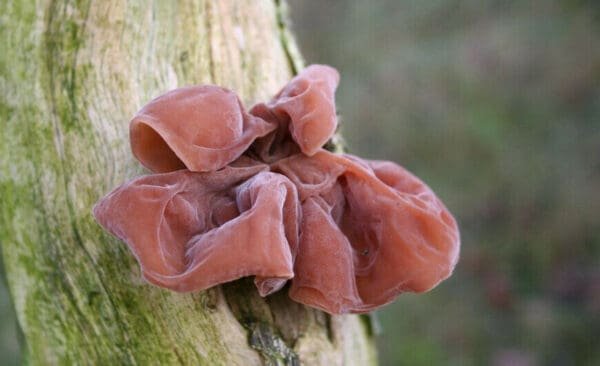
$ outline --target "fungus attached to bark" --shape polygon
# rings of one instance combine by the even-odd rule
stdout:
[[[146,167],[157,173],[131,180],[101,199],[94,209],[95,218],[103,227],[127,243],[140,264],[144,277],[153,284],[177,291],[198,291],[245,276],[254,276],[260,295],[265,296],[280,289],[291,279],[290,297],[296,301],[332,313],[367,312],[391,301],[401,292],[426,292],[450,275],[458,259],[459,235],[455,220],[431,189],[409,172],[394,163],[364,160],[354,156],[330,153],[321,148],[334,133],[337,123],[334,95],[339,79],[337,71],[329,66],[313,65],[301,72],[269,102],[257,104],[247,113],[234,92],[214,86],[200,86],[177,89],[153,100],[132,119],[130,127],[132,152]]]

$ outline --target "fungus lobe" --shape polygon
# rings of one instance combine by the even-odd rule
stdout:
[[[328,66],[312,65],[291,80],[270,102],[257,104],[247,112],[234,92],[215,86],[199,86],[176,89],[150,102],[130,122],[131,149],[141,163],[156,173],[127,182],[100,200],[94,208],[95,219],[107,230],[127,243],[140,264],[144,277],[153,284],[177,291],[198,291],[245,276],[254,276],[259,293],[265,296],[280,289],[291,279],[289,294],[293,300],[334,314],[367,312],[391,301],[401,292],[426,292],[450,275],[458,259],[460,238],[455,220],[431,189],[396,163],[366,160],[350,155],[335,154],[322,149],[337,127],[334,95],[339,79],[338,71]]]
[[[406,291],[419,292],[427,291],[449,276],[458,258],[458,232],[456,223],[446,208],[428,187],[417,178],[394,163],[363,160],[349,155],[344,156],[321,151],[312,157],[296,155],[275,164],[273,170],[284,172],[298,188],[303,214],[298,257],[295,264],[290,296],[296,301],[334,313],[366,312],[391,301],[399,294]]]
[[[272,162],[291,154],[300,152],[310,156],[319,151],[322,147],[333,135],[337,126],[337,118],[334,98],[334,94],[339,82],[339,74],[334,68],[323,65],[311,65],[282,88],[270,102],[257,104],[251,109],[250,113],[272,123],[278,127],[274,132],[264,138],[257,141],[257,149],[262,160]]]
[[[229,166],[217,172],[207,174],[180,170],[174,172],[144,176],[133,180],[116,189],[99,202],[94,209],[95,217],[101,225],[127,243],[140,263],[144,277],[154,284],[181,292],[203,290],[215,285],[251,275],[260,277],[256,282],[262,296],[281,288],[286,280],[293,277],[293,254],[297,246],[298,235],[297,224],[299,215],[296,190],[289,180],[281,175],[268,172],[266,165],[256,164],[248,166]]]
[[[263,136],[273,130],[276,126],[247,113],[236,94],[226,89],[210,85],[201,85],[176,89],[154,99],[140,110],[130,123],[130,137],[132,152],[141,163],[153,172],[167,172],[184,168],[200,172],[217,170],[238,158],[257,137]]]

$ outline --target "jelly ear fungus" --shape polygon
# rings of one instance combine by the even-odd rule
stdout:
[[[392,162],[366,160],[352,155],[335,154],[322,149],[337,128],[334,94],[339,81],[339,73],[330,66],[311,65],[290,81],[271,101],[257,104],[247,112],[235,93],[217,86],[205,85],[176,89],[156,98],[140,110],[130,123],[130,140],[134,156],[153,173],[127,182],[100,200],[94,208],[94,215],[102,226],[127,244],[140,264],[144,277],[155,285],[181,292],[198,291],[243,277],[254,276],[259,295],[266,296],[279,290],[290,280],[289,296],[295,301],[335,314],[368,312],[392,301],[402,292],[428,291],[450,275],[458,259],[460,240],[456,221],[429,187],[405,169]]]

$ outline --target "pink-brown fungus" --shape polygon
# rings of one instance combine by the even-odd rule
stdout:
[[[429,290],[451,274],[458,258],[459,237],[456,223],[445,207],[427,186],[406,170],[391,162],[373,162],[348,155],[344,156],[322,151],[311,157],[296,155],[274,164],[273,169],[287,175],[298,188],[303,214],[301,227],[300,248],[294,269],[295,275],[290,292],[291,299],[333,313],[366,312],[391,301],[403,291],[420,292]]]
[[[177,291],[198,291],[245,276],[254,276],[259,293],[264,296],[280,289],[291,279],[290,297],[296,301],[334,314],[367,312],[392,301],[399,293],[427,291],[449,276],[457,262],[460,242],[457,223],[430,188],[409,172],[394,163],[364,160],[354,156],[329,153],[322,148],[335,131],[337,123],[334,95],[339,79],[337,71],[329,66],[313,65],[301,72],[269,102],[256,104],[247,114],[234,92],[214,86],[198,86],[174,90],[152,101],[133,118],[130,127],[133,154],[150,170],[161,173],[138,178],[126,183],[99,201],[94,210],[95,217],[103,227],[127,243],[139,262],[144,276],[151,283]]]
[[[220,87],[208,85],[175,89],[153,100],[141,109],[132,120],[130,126],[130,140],[133,153],[139,161],[153,172],[167,172],[185,168],[196,172],[214,171],[237,159],[257,137],[263,136],[275,129],[275,125],[247,113],[235,93]]]
[[[227,167],[217,172],[199,173],[184,170],[141,177],[127,183],[113,191],[99,202],[93,210],[99,223],[109,231],[127,243],[140,263],[144,277],[154,284],[181,292],[201,290],[246,276],[257,276],[257,287],[263,296],[279,289],[288,279],[293,277],[293,260],[297,246],[299,211],[296,189],[284,175],[267,172],[266,165],[257,164],[248,166]]]
[[[267,152],[265,149],[277,150],[283,148],[288,155],[295,147],[283,142],[293,140],[301,152],[310,156],[315,154],[331,137],[337,128],[337,119],[334,96],[335,91],[339,82],[339,74],[334,68],[324,65],[311,65],[294,78],[268,103],[259,103],[251,109],[250,113],[258,116],[279,126],[279,130],[266,138],[261,143],[263,151],[261,156],[264,160]]]

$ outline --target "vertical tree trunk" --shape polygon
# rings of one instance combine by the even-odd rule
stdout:
[[[154,1],[118,0],[88,1],[62,0],[0,1],[0,90],[0,239],[7,276],[18,318],[26,339],[26,359],[31,364],[190,364],[223,365],[284,364],[363,365],[375,362],[368,319],[356,316],[330,316],[291,302],[284,291],[263,300],[246,280],[192,295],[175,294],[143,283],[136,262],[124,244],[104,233],[90,215],[91,206],[99,197],[122,182],[141,173],[140,165],[134,161],[128,147],[128,120],[146,101],[174,87],[200,83],[214,83],[237,90],[246,103],[267,99],[302,65],[282,16],[282,3],[275,0],[249,1]]]

